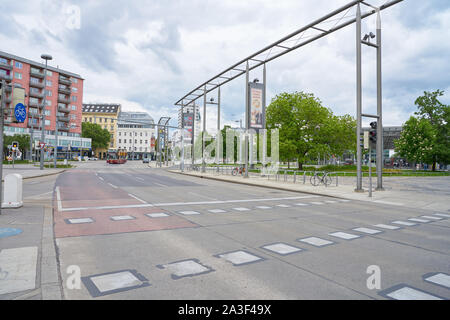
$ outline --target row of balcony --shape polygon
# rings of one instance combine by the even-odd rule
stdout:
[[[28,123],[28,127],[38,129],[40,130],[41,129],[41,125],[39,121],[38,121],[35,123],[34,123],[30,121]],[[59,125],[58,127],[58,131],[67,131],[67,132],[71,129],[67,126]]]
[[[30,87],[33,87],[43,89],[44,87],[44,83],[42,82],[31,82],[30,80]]]
[[[5,69],[10,71],[13,70],[13,66],[8,63],[0,62],[0,68]]]

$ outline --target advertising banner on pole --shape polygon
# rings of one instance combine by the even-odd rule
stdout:
[[[249,102],[249,118],[248,129],[254,129],[258,131],[265,128],[265,109],[263,105],[264,85],[259,83],[249,83],[249,98],[248,96]]]

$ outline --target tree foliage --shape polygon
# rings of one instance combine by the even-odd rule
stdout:
[[[100,125],[94,123],[86,122],[82,122],[82,137],[87,138],[91,138],[92,140],[92,147],[94,150],[99,149],[107,149],[110,141],[110,134],[108,130],[106,129],[102,129]]]
[[[289,160],[297,159],[300,169],[305,161],[318,154],[340,154],[349,149],[353,150],[356,146],[356,121],[348,115],[342,116],[336,116],[327,108],[323,106],[320,100],[310,93],[298,92],[293,93],[282,93],[276,96],[271,102],[266,111],[266,116],[267,130],[279,128],[280,154],[280,160],[284,161]]]

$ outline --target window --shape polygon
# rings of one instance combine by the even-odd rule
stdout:
[[[72,110],[75,111],[77,110],[75,109],[77,109],[75,105],[71,105]]]
[[[118,135],[121,136],[121,132],[119,132]]]
[[[136,138],[134,143],[137,144],[137,140]]]
[[[52,71],[47,70],[47,76],[52,76]]]
[[[147,145],[148,144],[148,140],[145,140],[145,144]]]
[[[118,142],[121,143],[121,139],[118,139]]]
[[[102,118],[99,118],[99,122],[101,123],[102,122]]]
[[[114,126],[112,125],[110,125],[110,130],[114,130]]]
[[[89,122],[92,122],[92,117],[89,117]]]
[[[142,144],[142,140],[140,140],[140,144]]]
[[[140,132],[140,136],[142,137],[142,132]]]
[[[51,106],[52,105],[51,100],[45,100],[45,102],[47,106]]]
[[[75,93],[79,90],[75,87],[72,87],[72,92],[76,92]]]
[[[8,63],[7,59],[3,58],[0,58],[0,63],[3,64],[8,64]]]
[[[77,83],[78,79],[76,78],[71,78],[71,80],[73,83]]]
[[[30,78],[30,82],[33,83],[40,83],[39,79],[31,77]]]
[[[51,125],[51,121],[49,120],[45,120],[45,126],[50,126]]]
[[[20,62],[16,61],[15,63],[15,67],[19,69],[22,69],[23,68],[23,64]]]
[[[76,115],[72,114],[73,115],[70,115],[72,120],[76,120]]]
[[[46,91],[46,95],[48,96],[52,96],[52,91],[48,90],[44,90]]]
[[[15,72],[15,78],[20,80],[21,78],[22,80],[22,73]]]
[[[51,115],[51,111],[49,110],[45,110],[44,113],[46,116],[50,116]]]
[[[129,139],[129,143],[132,143],[132,139]]]
[[[71,99],[74,103],[75,102],[77,101],[77,97],[76,96],[72,96]]]

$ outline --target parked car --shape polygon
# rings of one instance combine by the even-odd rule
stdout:
[[[89,160],[93,161],[97,161],[99,159],[96,157],[90,157]]]
[[[148,158],[144,158],[143,161],[143,163],[150,163],[150,159]]]

